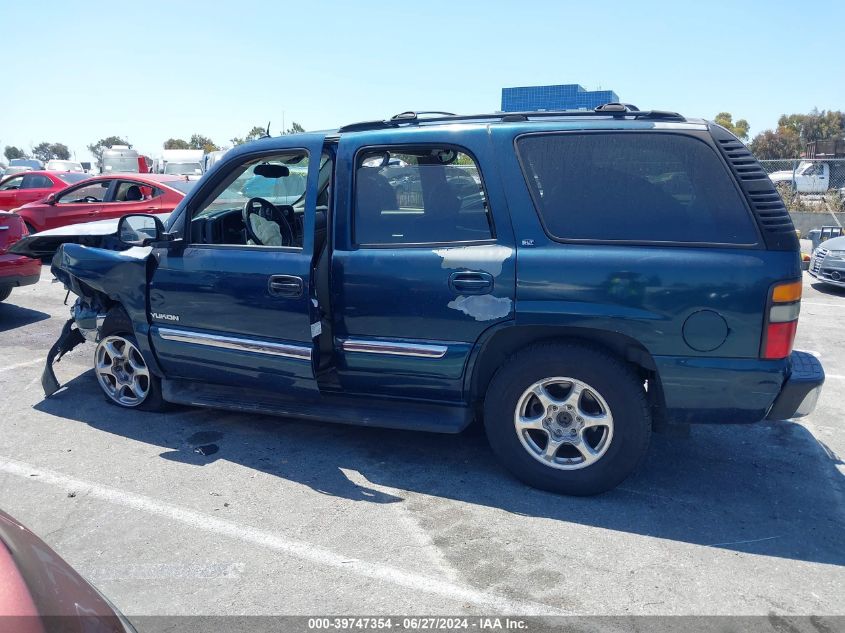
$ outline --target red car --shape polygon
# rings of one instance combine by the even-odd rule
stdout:
[[[0,510],[0,630],[21,633],[48,633],[60,631],[64,633],[135,633],[135,628],[104,596],[73,569],[37,536],[7,514]]]
[[[41,269],[41,263],[38,259],[34,259],[24,256],[8,253],[8,249],[16,242],[28,233],[21,217],[15,213],[0,211],[0,301],[6,300],[14,287],[33,284],[39,280]]]
[[[6,211],[43,198],[51,193],[60,191],[70,185],[89,178],[88,174],[73,172],[39,171],[27,171],[22,173],[11,175],[0,179],[0,211]]]
[[[32,233],[67,225],[98,220],[115,218],[134,213],[170,213],[195,183],[186,180],[184,176],[176,176],[160,174],[116,174],[90,178],[48,196],[42,200],[21,206],[14,210],[24,219],[31,234]]]

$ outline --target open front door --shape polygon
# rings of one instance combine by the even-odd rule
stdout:
[[[235,152],[191,193],[174,227],[183,237],[183,248],[161,250],[150,288],[150,334],[153,348],[168,379],[183,379],[210,385],[241,386],[273,392],[278,395],[317,391],[313,368],[317,360],[311,325],[316,319],[312,298],[311,262],[313,254],[318,181],[323,145],[323,135],[311,134],[276,138]]]

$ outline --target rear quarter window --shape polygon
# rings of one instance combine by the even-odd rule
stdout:
[[[529,135],[517,139],[517,149],[525,178],[546,232],[555,239],[566,240],[754,244],[758,241],[758,235],[748,211],[727,170],[713,150],[703,142],[690,136],[668,133],[630,133],[611,133]]]

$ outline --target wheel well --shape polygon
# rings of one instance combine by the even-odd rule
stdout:
[[[498,368],[515,352],[531,344],[543,341],[562,340],[587,343],[604,348],[608,352],[624,360],[634,366],[643,379],[654,383],[658,387],[653,391],[649,389],[651,397],[660,398],[661,392],[655,363],[650,353],[636,340],[619,333],[573,327],[530,325],[532,326],[514,326],[498,330],[484,343],[473,365],[473,373],[470,385],[473,402],[482,402],[490,381]]]

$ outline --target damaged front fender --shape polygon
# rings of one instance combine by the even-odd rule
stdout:
[[[67,243],[60,246],[53,259],[51,269],[54,276],[79,297],[87,305],[96,307],[95,314],[101,309],[123,308],[130,320],[141,352],[150,370],[157,375],[161,373],[149,343],[149,330],[147,298],[149,280],[157,262],[152,247],[135,247],[119,251],[94,248],[78,244]],[[85,340],[82,329],[89,330],[91,324],[77,322],[82,311],[74,309],[74,317],[65,324],[59,338],[50,350],[42,377],[42,385],[48,398],[60,388],[52,367],[63,355]]]

